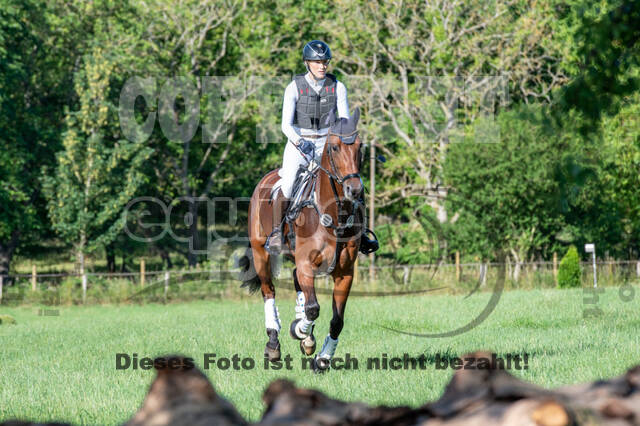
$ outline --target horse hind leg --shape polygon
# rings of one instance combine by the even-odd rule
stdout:
[[[275,304],[275,298],[265,298],[264,302],[265,320],[266,333],[269,339],[265,346],[264,356],[268,358],[271,361],[278,361],[281,357],[280,345],[278,337],[281,329],[281,327],[278,310]]]
[[[265,346],[264,356],[271,361],[275,361],[280,360],[281,355],[279,339],[278,339],[281,328],[279,313],[275,301],[275,287],[273,286],[272,279],[270,257],[264,248],[260,246],[253,246],[254,265],[258,279],[259,277],[261,292],[263,297],[264,303],[265,325],[268,341]]]

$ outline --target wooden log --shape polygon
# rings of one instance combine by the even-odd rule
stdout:
[[[130,426],[157,425],[196,425],[212,424],[225,426],[230,425],[243,425],[247,424],[232,404],[217,393],[205,375],[193,365],[193,360],[179,355],[161,357],[154,359],[154,366],[157,371],[157,376],[151,386],[147,395],[144,400],[140,409],[126,424]]]
[[[476,360],[475,369],[455,369],[455,373],[439,399],[416,408],[406,407],[372,406],[357,402],[346,402],[331,398],[317,390],[296,387],[290,380],[278,379],[269,385],[262,396],[266,409],[262,418],[256,425],[268,426],[277,425],[372,425],[376,424],[429,426],[482,425],[508,426],[523,425],[565,426],[583,424],[638,425],[640,418],[640,365],[631,369],[621,377],[549,390],[520,380],[501,367],[495,353],[475,352],[461,356],[463,361]],[[174,425],[183,426],[196,424],[247,425],[233,405],[219,395],[204,374],[196,367],[193,359],[177,355],[157,358],[153,362],[158,373],[140,408],[126,424],[130,426],[157,425]],[[480,368],[480,359],[488,360],[484,368]],[[11,424],[32,424],[25,422],[12,422]],[[325,374],[341,374],[337,371]]]

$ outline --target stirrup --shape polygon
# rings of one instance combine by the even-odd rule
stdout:
[[[361,252],[366,255],[374,252],[379,249],[379,243],[377,237],[373,231],[369,229],[365,229],[363,233],[361,238],[360,251]],[[369,239],[366,234],[371,234],[374,239]]]
[[[282,230],[277,226],[271,233],[268,237],[265,243],[264,247],[267,252],[272,255],[276,255],[280,254],[282,250],[283,240]],[[275,247],[271,245],[272,239],[280,232],[280,245]]]

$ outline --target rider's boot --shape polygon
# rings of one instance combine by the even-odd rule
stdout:
[[[265,244],[265,249],[272,255],[278,255],[282,251],[283,239],[283,234],[284,220],[283,220],[288,208],[290,200],[282,195],[274,200],[273,217],[273,224],[274,228],[272,232],[269,236]],[[282,194],[281,190],[279,193]]]

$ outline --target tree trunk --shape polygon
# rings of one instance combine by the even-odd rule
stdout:
[[[15,231],[11,233],[11,237],[8,241],[4,241],[0,242],[0,275],[8,276],[10,272],[10,266],[12,258],[18,243],[19,235],[19,231]],[[9,283],[9,280],[5,279],[5,283]]]
[[[78,248],[76,252],[76,254],[78,262],[79,271],[80,275],[84,275],[85,269],[85,262],[84,253],[83,249],[79,248]]]
[[[197,223],[198,219],[197,213],[197,204],[195,200],[193,200],[189,207],[189,212],[191,216],[191,223],[189,227],[190,245],[188,248],[188,253],[187,257],[189,268],[196,266],[197,262],[197,257],[196,252],[199,248],[199,243]]]
[[[0,275],[4,276],[8,276],[10,271],[10,265],[13,252],[12,250],[8,250],[7,246],[4,244],[0,244]],[[5,278],[5,283],[7,283],[9,279]]]
[[[508,256],[503,251],[499,251],[497,254],[498,265],[497,276],[497,280],[500,281],[504,282],[506,277],[507,270],[507,265],[506,263],[508,259]]]
[[[116,269],[116,259],[115,252],[113,244],[110,244],[105,247],[106,254],[107,268],[107,269],[109,273],[115,273]]]
[[[161,258],[166,265],[166,269],[169,270],[171,270],[173,266],[171,261],[170,256],[167,250],[163,248],[161,249],[160,250],[160,254]]]
[[[126,264],[126,255],[123,251],[122,256],[121,273],[124,273],[129,272],[127,267]]]

